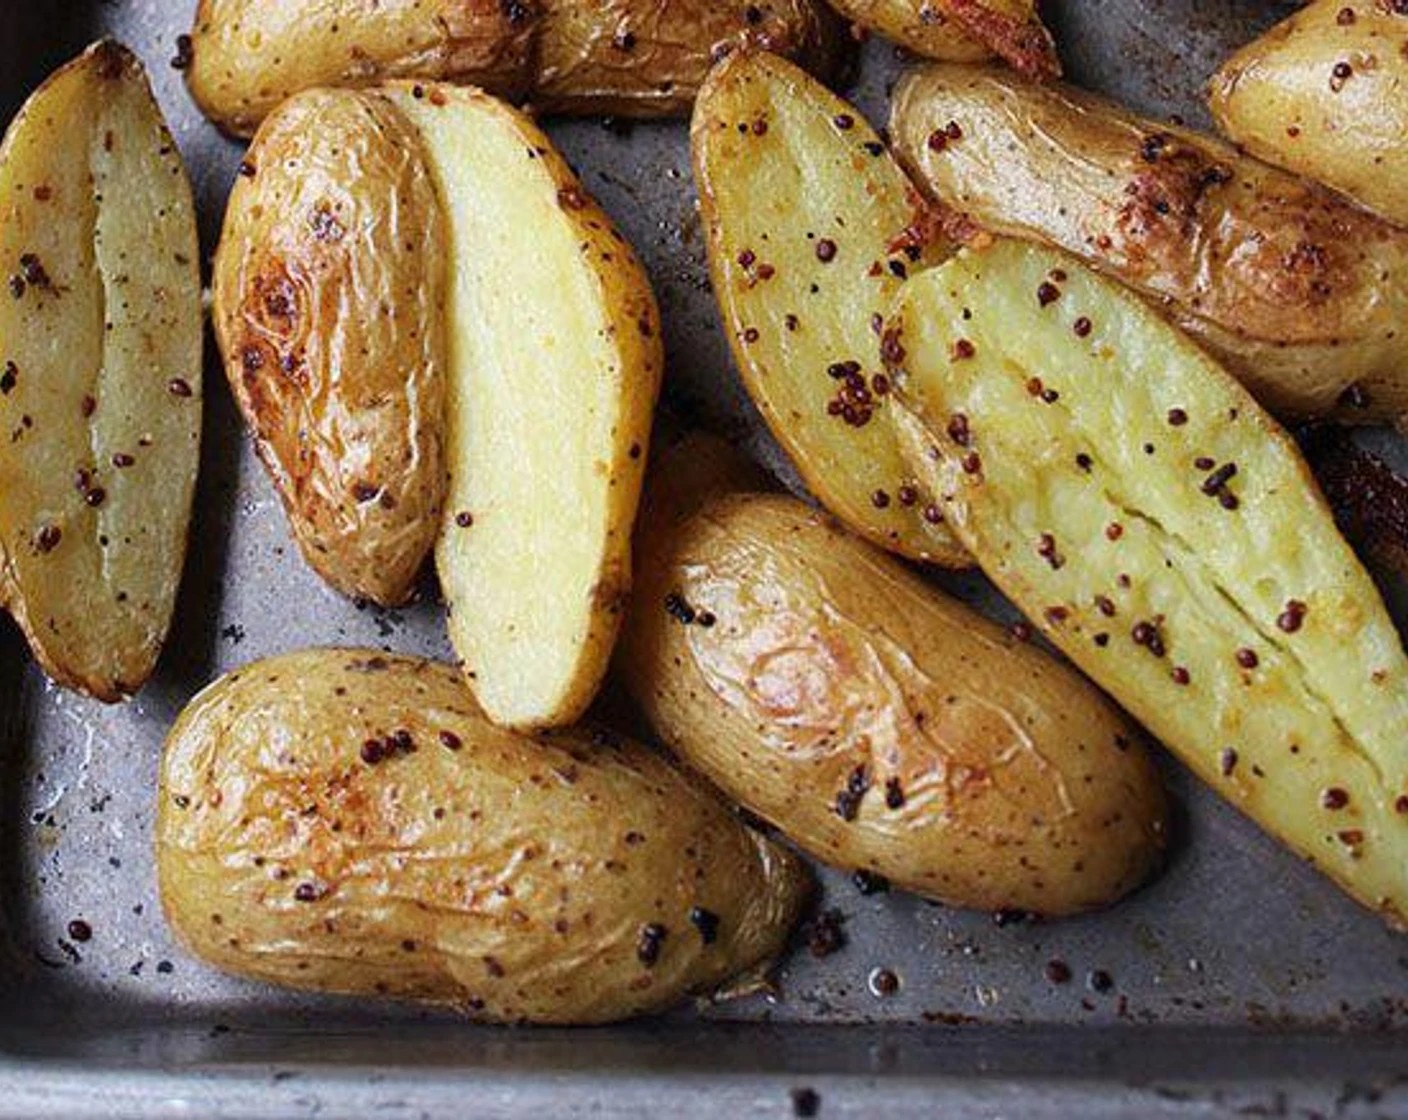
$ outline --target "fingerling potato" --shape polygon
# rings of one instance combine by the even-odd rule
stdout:
[[[191,93],[206,115],[227,131],[247,136],[285,97],[318,86],[366,86],[394,78],[442,80],[478,86],[512,99],[529,98],[543,110],[653,117],[686,113],[713,60],[729,51],[754,46],[785,53],[833,79],[850,58],[844,26],[820,0],[723,0],[543,0],[533,3],[508,3],[501,0],[200,0],[190,38],[187,78]]]
[[[435,556],[450,615],[449,634],[479,703],[494,722],[523,729],[575,722],[591,702],[609,663],[631,579],[630,543],[663,363],[659,314],[648,278],[631,248],[540,129],[527,116],[478,90],[397,82],[375,93],[403,112],[419,133],[448,222],[448,493]]]
[[[643,530],[639,585],[622,642],[622,679],[660,737],[679,757],[820,861],[845,869],[864,869],[929,898],[964,907],[1070,914],[1109,904],[1144,880],[1162,852],[1168,807],[1138,729],[1071,670],[926,584],[897,561],[841,529],[824,515],[787,496],[734,495],[716,498],[680,521],[654,517]]]
[[[912,558],[958,567],[969,562],[900,460],[891,428],[875,326],[907,270],[943,258],[947,245],[918,220],[908,181],[858,112],[790,63],[767,53],[739,53],[718,66],[699,95],[692,127],[692,149],[713,284],[743,383],[810,490],[844,522],[876,543]]]
[[[445,489],[443,437],[446,390],[446,221],[415,127],[389,101],[357,91],[319,90],[296,95],[267,118],[248,153],[232,193],[214,269],[213,322],[232,390],[287,511],[293,535],[309,565],[341,592],[390,606],[407,601],[438,531]]]
[[[58,71],[35,92],[11,124],[0,149],[0,345],[0,598],[23,629],[36,658],[54,681],[109,702],[136,692],[152,673],[171,622],[182,571],[200,453],[202,320],[196,225],[187,174],[137,59],[122,45],[104,40]]]
[[[529,738],[495,727],[482,715],[453,667],[366,651],[325,649],[290,653],[228,673],[193,700],[170,731],[162,763],[156,845],[161,898],[171,928],[195,955],[225,971],[297,988],[408,998],[453,1006],[475,1018],[495,1022],[596,1023],[662,1010],[693,992],[707,992],[731,977],[763,968],[780,953],[808,889],[809,878],[795,857],[739,823],[716,797],[649,750],[602,732],[571,730]]]
[[[1035,78],[1049,78],[1061,75],[1055,45],[1037,13],[1035,0],[833,0],[833,6],[860,26],[879,33],[922,56],[946,61],[977,62],[996,54],[1019,72]]]
[[[946,502],[951,522],[993,581],[1082,669],[1212,787],[1361,902],[1402,927],[1408,907],[1408,659],[1374,585],[1341,536],[1294,443],[1228,373],[1136,297],[1062,253],[1005,239],[983,252],[969,252],[905,285],[888,328],[908,452]]]
[[[1389,220],[1408,227],[1408,6],[1381,0],[1315,0],[1230,57],[1211,79],[1209,105],[1218,129],[1253,155],[1339,190]]]
[[[1239,153],[1218,140],[1137,116],[1077,90],[1026,83],[1003,70],[935,64],[904,82],[894,103],[892,130],[901,159],[932,197],[993,232],[1039,241],[1064,249],[1144,295],[1237,375],[1265,407],[1288,418],[1334,415],[1351,422],[1403,419],[1408,406],[1408,233],[1368,214],[1326,190]]]

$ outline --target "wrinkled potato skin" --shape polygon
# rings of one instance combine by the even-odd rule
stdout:
[[[1142,293],[1225,364],[1269,408],[1288,419],[1334,415],[1347,421],[1400,420],[1408,408],[1408,234],[1313,184],[1261,163],[1214,139],[1128,114],[1109,103],[1072,89],[1033,85],[994,68],[933,65],[908,78],[896,95],[891,127],[900,158],[932,198],[985,229],[1061,247]],[[952,119],[963,129],[963,139],[935,151],[927,139]]]
[[[877,32],[924,57],[953,62],[980,62],[997,55],[1020,72],[1034,78],[1057,78],[1062,71],[1053,40],[1039,18],[1034,0],[833,0],[833,6],[861,27]]]
[[[643,541],[640,586],[622,643],[623,679],[658,734],[679,756],[821,861],[842,868],[864,868],[929,898],[977,909],[1014,908],[1056,916],[1109,904],[1142,881],[1162,851],[1167,804],[1137,728],[1073,672],[928,586],[898,563],[792,498],[732,495],[710,503],[682,522],[652,522]],[[711,625],[682,625],[661,605],[670,593],[715,617]],[[848,822],[839,807],[858,771],[869,785]]]
[[[381,99],[351,91],[310,91],[287,102],[262,126],[234,188],[215,266],[213,320],[232,389],[284,504],[296,539],[308,563],[341,592],[391,606],[405,601],[434,542],[445,488],[443,424],[445,393],[444,299],[446,282],[444,217],[413,126]]]
[[[809,887],[798,860],[740,824],[719,800],[653,752],[601,732],[569,731],[529,738],[495,728],[481,715],[453,667],[369,651],[311,650],[272,658],[230,673],[193,700],[170,732],[163,762],[157,839],[158,873],[166,917],[194,954],[229,972],[300,988],[404,997],[457,1007],[478,1020],[593,1024],[657,1010],[776,958]],[[403,730],[416,750],[368,765],[362,744]],[[667,929],[653,966],[638,957],[641,928],[656,921]],[[707,946],[688,915],[698,905],[718,915],[717,938]]]
[[[398,77],[470,83],[511,99],[529,98],[546,111],[668,117],[686,112],[715,58],[732,49],[756,46],[792,56],[824,76],[835,77],[850,56],[842,24],[819,0],[723,0],[552,0],[508,5],[498,0],[201,0],[191,37],[193,49],[187,84],[204,113],[228,132],[247,136],[282,99],[300,90],[326,85],[363,86]]]
[[[1233,55],[1211,79],[1209,106],[1220,130],[1253,155],[1338,189],[1389,220],[1408,227],[1408,9],[1399,4],[1396,12],[1386,0],[1316,0]],[[1335,73],[1341,63],[1351,67],[1348,78]]]

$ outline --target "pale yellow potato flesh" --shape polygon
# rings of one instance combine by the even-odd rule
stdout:
[[[444,444],[447,261],[444,213],[413,126],[395,106],[361,91],[307,91],[286,101],[263,123],[233,188],[214,265],[212,319],[231,390],[284,505],[293,534],[308,564],[342,593],[393,606],[408,600],[438,532],[445,489]]]
[[[1393,11],[1387,0],[1315,0],[1227,59],[1211,80],[1208,102],[1217,127],[1238,145],[1262,159],[1333,187],[1393,222],[1408,226],[1408,7]]]
[[[648,279],[630,247],[531,119],[480,91],[400,83],[374,95],[388,97],[418,128],[448,221],[448,494],[435,558],[448,605],[450,637],[476,696],[490,718],[509,727],[539,727],[572,723],[592,701],[609,661],[630,583],[630,542],[663,362],[659,315]]]
[[[811,881],[799,859],[741,824],[717,796],[648,749],[599,730],[573,729],[527,737],[497,727],[484,717],[453,666],[371,651],[323,649],[285,654],[230,672],[193,699],[170,731],[162,762],[156,835],[157,869],[164,911],[176,935],[197,957],[228,972],[295,988],[415,999],[454,1007],[477,1019],[496,1022],[595,1023],[663,1010],[693,992],[708,993],[731,978],[761,973],[782,953]]]
[[[1159,861],[1167,828],[1165,796],[1138,728],[1074,671],[929,585],[899,562],[792,497],[763,495],[707,496],[722,479],[703,479],[705,495],[692,516],[674,478],[663,477],[665,496],[642,527],[639,587],[621,644],[622,679],[657,734],[677,755],[810,854],[832,866],[881,874],[896,886],[956,906],[987,910],[1018,909],[1055,917],[1106,906],[1138,885]]]
[[[692,127],[693,156],[713,283],[738,369],[755,404],[811,491],[832,513],[870,540],[905,556],[956,568],[970,563],[898,454],[885,395],[877,325],[907,271],[943,258],[947,244],[932,234],[904,175],[859,112],[793,65],[773,55],[758,53],[732,56],[713,71],[698,99]],[[846,362],[853,362],[854,390],[835,375]],[[854,391],[862,393],[849,414],[837,411]]]
[[[1061,69],[1052,38],[1039,17],[1035,0],[833,0],[834,7],[860,26],[879,33],[922,56],[945,61],[978,62],[996,55],[1019,71],[1038,78],[1059,76]]]
[[[898,157],[932,199],[985,230],[1060,247],[1141,293],[1217,358],[1272,411],[1287,418],[1334,416],[1348,422],[1403,421],[1408,410],[1408,231],[1376,218],[1333,192],[1243,154],[1213,137],[1129,113],[1118,106],[1074,88],[1028,83],[1002,68],[932,64],[905,78],[896,94],[890,125]],[[935,134],[952,129],[962,137],[949,143]]]
[[[1058,647],[1208,784],[1365,905],[1400,927],[1408,917],[1408,660],[1373,583],[1343,539],[1293,442],[1227,373],[1135,296],[1061,253],[1005,239],[912,280],[902,292],[888,326],[909,455],[943,497],[952,524],[990,577]]]
[[[36,91],[10,126],[0,152],[0,275],[7,287],[0,301],[0,597],[21,626],[40,665],[58,683],[111,702],[136,692],[151,675],[169,627],[180,581],[199,459],[202,327],[196,226],[189,181],[139,62],[119,44],[103,41],[57,72]]]

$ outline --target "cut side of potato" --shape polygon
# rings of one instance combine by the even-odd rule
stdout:
[[[1339,190],[1391,221],[1408,227],[1408,6],[1386,0],[1315,0],[1233,55],[1212,78],[1208,104],[1219,129],[1251,154]]]
[[[1336,416],[1348,422],[1397,421],[1408,416],[1408,233],[1362,210],[1330,191],[1255,160],[1214,138],[1133,114],[1077,89],[1026,82],[1002,68],[933,64],[906,78],[895,96],[891,129],[899,158],[931,198],[985,231],[1039,241],[1063,249],[1140,292],[1229,368],[1267,408],[1286,417]]]
[[[735,495],[704,501],[694,516],[668,517],[691,504],[672,496],[642,522],[639,587],[621,644],[622,678],[659,737],[684,760],[811,855],[835,867],[880,874],[896,886],[953,905],[985,910],[1018,909],[1055,917],[1108,905],[1141,883],[1159,860],[1166,833],[1166,802],[1142,735],[1129,719],[1070,668],[930,586],[897,560],[842,530],[832,519],[789,496]]]
[[[46,672],[57,682],[111,702],[137,691],[150,676],[167,633],[181,576],[199,458],[202,327],[196,227],[190,185],[139,62],[123,46],[105,40],[53,75],[30,99],[10,127],[0,151],[0,273],[6,286],[0,307],[0,592]]]
[[[1003,240],[984,252],[969,252],[906,285],[887,328],[907,453],[944,498],[951,522],[991,578],[1069,657],[1178,755],[1196,774],[1359,900],[1400,926],[1408,917],[1408,660],[1374,585],[1344,541],[1293,442],[1229,375],[1137,298],[1063,254]]]
[[[285,506],[295,538],[307,562],[330,584],[349,595],[393,606],[408,600],[438,532],[444,493],[446,218],[423,155],[418,131],[392,103],[356,91],[320,90],[297,95],[267,118],[245,159],[230,200],[214,272],[214,324],[231,388]]]
[[[451,638],[479,701],[492,720],[512,727],[538,727],[572,722],[587,708],[607,667],[630,584],[630,540],[663,362],[659,316],[648,279],[630,247],[531,119],[479,91],[399,83],[384,93],[418,128],[447,217],[451,274],[448,283],[448,493],[436,557],[449,609]]]
[[[705,227],[712,280],[738,369],[753,400],[812,492],[837,517],[874,542],[912,558],[958,567],[970,563],[901,459],[891,426],[877,327],[905,274],[943,258],[947,245],[928,224],[907,179],[857,111],[793,65],[768,53],[738,54],[716,67],[699,98],[692,127],[693,157]]]
[[[763,973],[781,953],[811,886],[800,860],[742,824],[710,790],[673,767],[658,753],[602,730],[571,729],[527,737],[496,727],[484,717],[453,666],[366,650],[321,649],[269,658],[226,675],[193,700],[170,731],[162,761],[155,849],[163,910],[179,938],[200,958],[225,971],[295,988],[415,999],[457,1008],[473,1018],[491,1022],[598,1023],[664,1010],[693,992],[709,993],[734,976]]]

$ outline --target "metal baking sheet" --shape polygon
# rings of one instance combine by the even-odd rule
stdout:
[[[1000,923],[896,894],[862,895],[844,874],[824,874],[825,905],[843,913],[847,947],[820,961],[800,947],[781,970],[777,996],[682,1011],[655,1021],[577,1032],[479,1028],[411,1009],[289,994],[217,975],[186,956],[163,927],[149,846],[162,734],[183,703],[214,675],[256,657],[308,644],[347,643],[444,656],[442,612],[430,601],[399,612],[360,608],[326,589],[297,558],[275,496],[244,441],[219,370],[211,363],[199,510],[175,629],[156,678],[135,702],[111,709],[52,688],[28,661],[16,630],[0,623],[0,1114],[53,1116],[553,1114],[792,1113],[792,1090],[816,1090],[823,1115],[1163,1116],[1408,1115],[1408,938],[1396,936],[1169,764],[1166,768],[1181,809],[1178,842],[1164,875],[1110,913],[1054,924]],[[666,399],[680,416],[735,437],[787,477],[733,373],[705,271],[683,125],[609,127],[591,121],[554,124],[550,130],[643,254],[662,300],[670,360]],[[1067,0],[1047,6],[1072,78],[1153,114],[1203,123],[1199,89],[1218,57],[1293,6],[1223,0]],[[48,71],[103,32],[123,37],[147,62],[194,179],[208,256],[240,151],[199,118],[169,62],[193,5],[183,0],[0,0],[0,109],[4,121]],[[854,99],[878,123],[903,57],[881,41],[867,45]],[[978,577],[945,578],[945,586],[1001,614],[1006,609]],[[900,990],[884,999],[869,990],[873,969],[892,969]],[[76,944],[66,930],[75,918],[92,926],[92,940]],[[1051,960],[1070,966],[1066,984],[1047,979]]]

